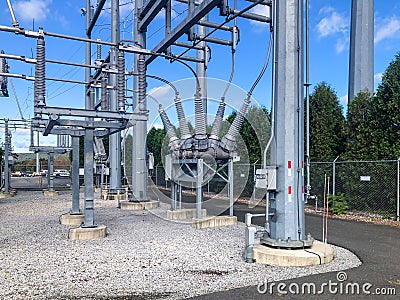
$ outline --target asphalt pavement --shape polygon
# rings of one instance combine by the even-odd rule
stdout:
[[[32,190],[41,190],[47,188],[48,177],[43,176],[36,176],[34,177],[11,177],[10,186],[15,189]],[[71,177],[54,177],[54,185],[55,189],[63,189],[71,187]]]
[[[341,282],[337,278],[338,272],[327,273],[303,277],[290,280],[282,281],[282,286],[287,285],[281,289],[283,293],[278,293],[276,286],[272,289],[273,293],[259,293],[256,286],[241,288],[192,298],[197,300],[236,299],[356,299],[400,299],[400,228],[345,220],[329,219],[328,227],[329,231],[328,242],[332,244],[346,248],[356,254],[362,262],[362,266],[344,271],[340,276],[347,276],[347,279]],[[322,234],[322,218],[315,215],[306,215],[306,231],[312,234],[314,238],[321,240]],[[238,216],[238,220],[243,222],[245,212],[262,212],[264,208],[260,207],[250,210],[246,204],[236,203],[234,207],[234,214]],[[307,287],[304,293],[296,294],[296,286],[305,287],[312,283],[316,285],[316,293],[308,293]],[[263,225],[263,219],[254,219],[254,224]],[[267,279],[268,273],[265,278],[260,280],[261,284]],[[290,285],[294,293],[289,291]],[[361,288],[357,294],[357,286]],[[265,287],[260,285],[261,290]],[[387,295],[393,293],[397,295]],[[349,283],[353,284],[354,288]]]

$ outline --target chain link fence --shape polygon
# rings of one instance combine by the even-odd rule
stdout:
[[[315,162],[311,164],[310,172],[311,186],[311,195],[315,196],[307,204],[317,209],[322,209],[324,198],[324,192],[329,195],[331,209],[335,205],[335,201],[341,201],[342,207],[341,213],[357,214],[369,217],[374,217],[386,219],[394,219],[399,218],[400,160],[391,160],[389,161],[346,161],[324,162]],[[251,197],[254,189],[254,178],[255,170],[263,167],[259,164],[248,164],[234,163],[234,197]],[[215,175],[214,178],[204,186],[204,191],[213,194],[227,194],[228,185],[225,180]],[[165,180],[165,172],[163,166],[156,166],[149,172],[153,184],[162,187],[169,188],[169,182]],[[220,171],[227,178],[227,168]],[[189,187],[183,188],[188,190],[192,189],[194,192],[195,183],[192,188]]]
[[[399,170],[400,160],[391,160],[387,161],[347,161],[317,162],[311,163],[311,195],[316,196],[309,204],[314,203],[317,209],[323,205],[324,193],[329,195],[331,209],[336,201],[341,201],[342,209],[341,213],[357,214],[386,219],[395,219],[399,217]]]

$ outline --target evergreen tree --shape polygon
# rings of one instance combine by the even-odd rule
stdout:
[[[326,83],[322,82],[316,86],[313,92],[310,96],[310,159],[313,161],[333,161],[338,156],[345,152],[345,119],[343,115],[343,109],[334,90]]]
[[[379,159],[397,159],[400,155],[400,74],[400,54],[397,54],[394,59],[389,65],[382,77],[382,81],[378,87],[377,94],[372,113],[372,124],[374,131],[373,141],[380,141],[375,146],[375,150]]]
[[[163,129],[157,129],[153,127],[149,130],[149,131],[147,135],[147,147],[148,151],[153,153],[154,159],[154,164],[155,166],[160,165],[162,165],[162,159],[163,161],[162,152],[163,144],[164,144],[166,137],[166,131]]]
[[[367,91],[363,92],[360,92],[350,103],[348,107],[347,118],[347,150],[343,158],[350,160],[365,160],[378,159],[376,148],[377,143],[374,139],[375,134],[372,125],[374,121],[373,109],[375,100],[373,95]]]

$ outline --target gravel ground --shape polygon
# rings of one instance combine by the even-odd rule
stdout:
[[[69,210],[71,203],[71,194],[65,192],[57,197],[47,198],[38,192],[21,192],[15,197],[0,200],[0,299],[165,299],[179,299],[246,286],[256,285],[266,280],[273,281],[299,277],[307,275],[342,270],[359,266],[361,262],[354,254],[342,248],[334,246],[335,260],[327,265],[308,267],[276,267],[245,263],[242,258],[244,243],[244,224],[240,223],[236,226],[197,230],[186,224],[168,221],[162,218],[168,206],[164,205],[152,211],[122,211],[116,208],[116,201],[95,201],[95,219],[97,223],[107,225],[108,236],[104,239],[93,241],[68,241],[68,228],[59,224],[59,216]],[[99,199],[99,195],[95,194],[95,199]]]

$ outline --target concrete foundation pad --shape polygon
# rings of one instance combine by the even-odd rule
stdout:
[[[200,219],[193,219],[192,223],[192,227],[198,229],[208,228],[217,227],[228,226],[237,225],[237,217],[235,216],[211,216],[213,217],[208,217]]]
[[[106,233],[106,226],[104,225],[99,225],[99,226],[91,228],[85,228],[81,227],[75,228],[71,228],[69,232],[69,239],[74,240],[93,240],[105,238],[107,234]]]
[[[122,210],[144,210],[153,209],[159,207],[159,202],[157,201],[151,201],[137,202],[121,201],[120,204]]]
[[[331,246],[327,245],[325,247],[324,243],[315,240],[311,248],[301,249],[295,249],[291,250],[285,249],[279,249],[266,246],[262,245],[257,242],[254,246],[253,251],[253,257],[257,263],[270,265],[277,266],[305,266],[318,265],[328,263],[332,261],[334,257],[333,250]]]
[[[170,210],[167,211],[167,219],[172,220],[181,220],[192,219],[196,217],[196,209],[179,209],[174,211]],[[201,214],[202,218],[206,217],[207,214],[206,209],[202,209],[201,212]]]
[[[75,226],[79,226],[83,223],[84,219],[84,215],[82,214],[65,214],[60,216],[60,223],[63,225]]]
[[[10,193],[5,193],[1,192],[0,195],[0,199],[12,197],[16,194]]]
[[[43,193],[45,196],[50,196],[50,197],[59,195],[59,192],[57,191],[52,191],[44,190]]]

